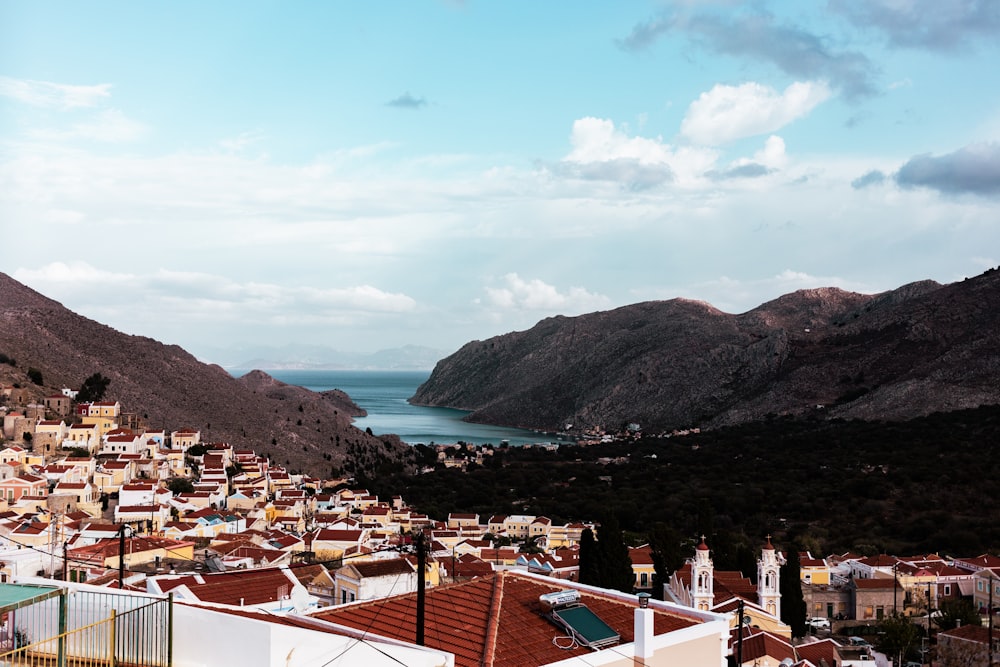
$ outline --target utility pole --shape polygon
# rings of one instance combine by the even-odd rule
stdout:
[[[897,595],[898,581],[897,572],[898,560],[893,565],[894,587],[894,595],[893,614],[896,615],[897,611]]]
[[[423,530],[421,530],[415,535],[418,575],[417,584],[416,636],[416,644],[420,646],[424,646],[425,605],[425,579],[426,557],[426,545]]]
[[[68,580],[68,564],[67,553],[68,541],[64,541],[62,549],[63,549],[63,557],[62,578],[64,582]]]
[[[987,613],[988,615],[988,633],[987,637],[988,655],[988,667],[993,667],[993,641],[994,613],[993,604],[994,576],[993,570],[987,569],[989,575],[987,580],[989,588]]]
[[[737,667],[742,667],[743,663],[743,655],[742,651],[743,645],[744,619],[744,604],[741,598],[738,603],[738,628],[737,657]]]
[[[128,524],[122,523],[119,532],[119,571],[118,582],[119,590],[123,590],[123,583],[125,567],[125,549],[126,545],[125,538],[125,531]]]

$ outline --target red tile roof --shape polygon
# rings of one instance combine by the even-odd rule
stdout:
[[[468,581],[427,590],[425,612],[425,646],[454,653],[456,667],[517,667],[555,662],[576,656],[584,658],[592,652],[587,648],[560,649],[553,644],[553,638],[562,635],[562,631],[541,615],[539,596],[573,587],[581,591],[581,601],[620,634],[622,643],[633,642],[635,601],[569,583],[512,571],[506,571]],[[387,637],[415,643],[416,597],[416,593],[324,609],[314,614],[317,618]],[[701,622],[694,617],[655,608],[654,632],[660,634],[696,625]]]
[[[744,628],[742,646],[742,662],[756,661],[767,656],[778,662],[786,658],[795,660],[794,650],[790,643],[780,637],[758,629]],[[730,644],[735,655],[738,651],[739,633],[738,629],[732,629],[730,637]]]
[[[199,600],[234,605],[256,605],[277,601],[290,594],[291,589],[297,582],[291,573],[286,573],[285,568],[266,568],[176,577],[156,577],[160,589],[164,594],[184,584]]]
[[[836,649],[840,644],[831,639],[822,639],[824,640],[808,643],[800,644],[795,648],[799,658],[808,660],[815,665],[821,665],[824,659],[828,665],[835,665],[837,656]]]

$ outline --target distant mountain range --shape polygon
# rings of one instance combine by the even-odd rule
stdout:
[[[0,363],[0,383],[20,385],[34,399],[59,391],[61,387],[78,388],[86,378],[97,372],[111,380],[105,400],[120,401],[123,411],[134,413],[147,427],[171,431],[189,427],[201,431],[203,443],[226,442],[237,448],[250,448],[291,469],[322,477],[373,471],[386,461],[407,463],[413,457],[411,449],[392,436],[377,438],[352,426],[352,416],[364,413],[343,391],[314,392],[277,381],[259,370],[236,378],[218,365],[204,364],[179,347],[165,345],[150,338],[128,335],[76,314],[0,272],[0,353],[17,364]],[[29,378],[29,368],[43,379],[40,387]]]
[[[282,346],[259,346],[235,348],[207,348],[198,351],[200,357],[229,369],[304,370],[429,370],[450,351],[413,345],[381,350],[367,354],[347,352],[324,346],[290,344]]]
[[[791,293],[741,315],[725,314],[706,303],[682,299],[643,303],[576,317],[549,317],[530,329],[469,343],[439,363],[411,400],[415,404],[471,410],[470,421],[547,430],[618,429],[631,422],[646,430],[733,425],[780,415],[805,415],[826,419],[902,420],[935,412],[1000,403],[1000,270],[993,269],[977,277],[946,285],[924,280],[882,294],[862,295],[828,287]]]

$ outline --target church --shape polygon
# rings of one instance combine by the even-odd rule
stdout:
[[[785,637],[791,637],[791,628],[781,621],[781,596],[779,588],[779,570],[786,562],[783,554],[775,549],[769,536],[761,549],[757,564],[757,585],[740,572],[715,570],[710,549],[703,536],[695,551],[695,555],[670,576],[670,580],[664,591],[665,599],[702,611],[710,611],[720,613],[735,612],[742,600],[745,623]]]

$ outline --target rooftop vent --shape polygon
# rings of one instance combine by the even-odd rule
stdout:
[[[620,635],[585,605],[580,601],[579,591],[569,589],[541,595],[539,601],[543,608],[544,614],[551,622],[564,631],[573,641],[575,645],[587,647],[595,651],[616,644],[620,641]]]

